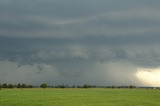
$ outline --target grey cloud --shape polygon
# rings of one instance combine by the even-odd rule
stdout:
[[[1,84],[2,82],[11,83],[15,83],[15,84],[19,82],[23,83],[32,84],[40,84],[42,82],[50,82],[54,79],[55,79],[56,76],[58,76],[58,73],[55,67],[51,65],[42,64],[26,65],[24,65],[20,67],[18,67],[18,64],[14,62],[4,61],[0,61],[1,71],[0,78]],[[41,70],[43,70],[39,75],[40,70],[38,68],[39,65],[44,69]],[[43,79],[46,78],[48,79]]]
[[[142,36],[116,37],[103,37],[99,36],[101,37],[89,37],[74,39],[51,39],[45,38],[47,39],[41,38],[36,39],[28,38],[15,38],[1,37],[0,41],[1,48],[0,53],[3,59],[6,59],[14,61],[15,60],[21,60],[28,62],[45,61],[51,61],[60,60],[71,59],[94,60],[102,60],[104,61],[108,59],[127,59],[134,60],[136,64],[142,61],[138,61],[139,59],[154,58],[158,57],[159,55],[159,36]]]
[[[30,1],[22,0],[0,0],[0,69],[1,75],[0,83],[5,82],[10,82],[17,83],[19,80],[30,83],[32,79],[34,84],[45,82],[53,84],[82,84],[86,83],[103,85],[104,84],[131,84],[129,83],[142,84],[135,77],[134,75],[137,71],[137,67],[159,67],[160,59],[159,35],[160,33],[159,29],[160,25],[159,4],[158,0],[115,0],[83,0],[79,1],[71,0],[28,0]],[[18,74],[20,78],[11,77],[11,74],[15,76]]]
[[[133,46],[121,47],[122,46],[112,47],[111,45],[108,47],[95,46],[93,47],[87,47],[90,49],[84,49],[80,48],[79,50],[71,49],[70,48],[66,49],[66,46],[62,48],[60,45],[62,50],[53,49],[49,48],[49,50],[43,50],[43,48],[38,49],[38,46],[35,52],[23,52],[27,54],[27,56],[20,52],[17,52],[13,55],[11,51],[8,55],[3,56],[2,64],[5,59],[10,61],[9,63],[15,64],[13,66],[7,63],[6,65],[0,64],[4,67],[10,66],[10,69],[6,69],[0,68],[4,71],[0,73],[6,74],[0,78],[2,78],[1,82],[9,82],[13,80],[13,83],[18,83],[19,80],[25,83],[31,83],[31,81],[29,80],[33,80],[32,84],[38,84],[42,82],[46,82],[50,84],[84,84],[84,83],[100,85],[118,85],[133,84],[140,85],[140,83],[133,74],[137,72],[136,67],[155,67],[159,66],[159,59],[158,59],[160,51],[159,47],[152,48],[152,47],[143,47],[145,46],[137,47]],[[51,68],[46,68],[52,66],[56,66],[56,75]],[[16,79],[13,77],[17,74],[24,77]],[[29,77],[31,79],[24,79],[25,77],[31,74],[33,75]],[[53,77],[48,77],[48,75],[53,75]],[[122,62],[126,60],[128,62]],[[130,69],[132,65],[133,69]],[[82,53],[87,53],[85,55]],[[41,79],[43,76],[43,80]]]
[[[88,35],[95,36],[99,35],[110,36],[128,36],[131,34],[135,34],[141,36],[150,33],[155,33],[159,34],[159,9],[156,5],[158,1],[153,2],[147,1],[128,1],[124,0],[120,1],[109,1],[111,0],[103,1],[98,2],[94,0],[80,1],[75,1],[71,0],[67,1],[58,1],[56,0],[52,1],[48,0],[44,2],[45,1],[39,1],[35,0],[29,1],[21,1],[17,0],[11,1],[10,0],[6,3],[2,0],[1,3],[1,9],[0,15],[1,13],[0,21],[1,35],[9,36],[40,37],[47,37],[45,36],[52,37],[79,37]],[[156,7],[148,6],[150,2]]]
[[[43,83],[41,82],[46,82],[49,84],[66,84],[73,85],[81,84],[81,85],[86,83],[90,84],[103,85],[123,85],[132,83],[137,84],[139,84],[136,78],[134,78],[135,76],[133,75],[134,71],[132,71],[131,67],[125,68],[123,67],[129,64],[124,63],[122,66],[123,63],[115,62],[116,63],[113,62],[108,64],[106,63],[93,63],[94,66],[90,66],[89,64],[82,64],[77,67],[73,67],[74,64],[71,65],[67,64],[67,68],[62,70],[57,70],[57,68],[52,64],[53,65],[40,64],[28,65],[24,65],[20,67],[17,67],[18,64],[13,62],[5,61],[0,61],[2,70],[0,80],[1,78],[1,82],[14,83],[24,83],[37,85]],[[9,65],[10,67],[7,68],[5,67]],[[119,70],[114,70],[116,69],[121,69]],[[41,69],[38,68],[41,67]],[[88,69],[87,71],[85,70]],[[126,71],[123,70],[125,69]],[[124,74],[119,74],[122,73]]]

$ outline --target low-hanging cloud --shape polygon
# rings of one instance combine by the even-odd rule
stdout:
[[[16,84],[19,83],[25,83],[29,84],[38,85],[42,83],[47,83],[51,85],[65,84],[72,85],[76,85],[80,84],[81,85],[85,84],[98,85],[125,85],[134,84],[139,85],[140,83],[136,77],[135,75],[136,69],[136,67],[132,64],[127,63],[122,61],[116,62],[109,62],[111,63],[103,62],[87,63],[86,64],[88,65],[81,64],[74,67],[68,63],[66,67],[64,64],[63,68],[58,67],[58,64],[56,68],[53,64],[39,64],[25,65],[19,66],[18,63],[11,62],[7,61],[0,61],[1,71],[0,81],[3,82]]]
[[[58,75],[57,69],[53,65],[39,64],[27,65],[19,66],[18,63],[14,62],[6,61],[0,61],[1,72],[0,77],[0,81],[3,82],[9,83],[13,83],[15,84],[19,83],[36,84],[34,85],[39,84],[43,82],[46,82],[51,83]]]

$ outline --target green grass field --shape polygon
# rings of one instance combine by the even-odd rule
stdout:
[[[98,88],[100,89],[22,89],[24,90],[16,89],[4,89],[0,91],[0,106],[160,106],[160,90],[155,90],[135,89],[104,89]]]

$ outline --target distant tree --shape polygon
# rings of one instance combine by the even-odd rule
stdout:
[[[57,85],[59,86],[55,86],[55,88],[66,88],[66,86],[64,85]]]
[[[136,88],[136,86],[130,85],[129,87],[130,89],[135,88]]]
[[[86,84],[82,86],[84,87],[82,88],[91,88],[91,86]]]
[[[107,88],[111,88],[111,86],[107,86]]]
[[[17,84],[17,88],[21,88],[21,84],[19,84],[21,83]]]
[[[111,86],[112,89],[116,88],[114,87],[116,86]]]
[[[48,85],[45,83],[44,83],[39,86],[42,88],[47,88]]]
[[[128,87],[132,89],[134,87],[131,85]]]
[[[33,88],[33,86],[32,85],[28,85],[27,88]]]
[[[21,87],[22,88],[26,88],[26,84],[22,84]]]
[[[8,86],[5,82],[2,86],[2,88],[8,88]]]
[[[76,86],[74,85],[70,88],[76,88]]]
[[[60,85],[60,88],[65,88],[67,86],[63,85]]]
[[[2,87],[2,86],[0,83],[0,91]]]
[[[83,88],[87,88],[89,87],[85,84],[84,86],[83,84]]]
[[[8,88],[13,88],[15,87],[11,84],[8,84]]]

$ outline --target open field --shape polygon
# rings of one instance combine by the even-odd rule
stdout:
[[[100,89],[22,89],[24,90],[16,89],[4,89],[0,91],[0,106],[160,106],[160,90],[139,89],[104,89],[98,88]]]

